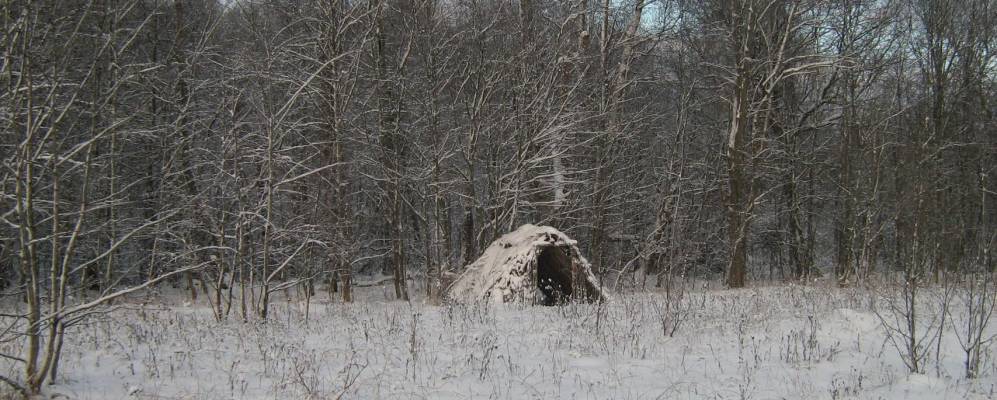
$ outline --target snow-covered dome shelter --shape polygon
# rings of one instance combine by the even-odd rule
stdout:
[[[467,302],[480,301],[496,303],[517,302],[551,305],[570,300],[597,301],[608,299],[607,294],[593,274],[589,263],[580,253],[576,241],[554,228],[527,224],[498,238],[486,249],[481,257],[466,267],[464,271],[448,289],[445,296],[449,302]]]

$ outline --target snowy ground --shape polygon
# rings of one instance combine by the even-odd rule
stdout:
[[[678,306],[688,312],[673,338],[663,334],[663,320],[677,315],[667,310],[664,294],[617,294],[607,305],[570,305],[559,307],[500,306],[437,306],[383,300],[384,287],[366,288],[362,301],[348,305],[320,300],[312,303],[307,321],[301,303],[277,303],[269,323],[216,322],[205,305],[182,304],[170,295],[146,306],[128,306],[69,335],[62,368],[64,376],[46,391],[51,398],[90,399],[356,399],[783,399],[995,399],[997,369],[989,362],[981,379],[963,379],[963,353],[950,329],[943,337],[940,357],[932,356],[926,374],[909,375],[894,347],[890,344],[872,307],[876,295],[866,290],[823,287],[783,286],[740,290],[693,289]],[[11,366],[0,361],[0,373],[16,375]]]

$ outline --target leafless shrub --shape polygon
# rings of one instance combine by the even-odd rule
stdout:
[[[988,334],[988,328],[997,305],[997,280],[992,272],[985,271],[964,274],[954,285],[953,307],[946,308],[949,319],[964,355],[965,376],[970,379],[978,377],[986,367],[987,357],[986,349],[993,343],[997,335]]]
[[[942,313],[930,308],[923,292],[927,290],[921,269],[907,272],[895,280],[885,280],[886,284],[879,289],[880,297],[875,313],[886,333],[889,343],[896,349],[909,372],[916,373],[924,373],[932,348],[939,339],[942,331],[938,329],[942,321]]]
[[[665,290],[663,298],[655,296],[651,301],[651,305],[658,317],[663,335],[672,338],[675,334],[690,317],[696,305],[695,301],[688,292],[687,284],[684,279],[678,278],[668,278],[664,286]]]

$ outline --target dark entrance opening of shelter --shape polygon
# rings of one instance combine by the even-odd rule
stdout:
[[[571,249],[553,246],[543,248],[537,259],[537,286],[542,295],[539,300],[540,304],[547,305],[561,304],[569,300],[572,294],[572,270],[571,259],[567,253]]]

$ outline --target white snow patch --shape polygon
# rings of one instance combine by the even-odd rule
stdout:
[[[313,303],[306,321],[303,303],[275,303],[268,322],[215,321],[208,307],[199,302],[188,309],[174,296],[150,303],[175,305],[125,308],[75,327],[67,337],[60,379],[45,388],[46,396],[75,399],[317,399],[338,398],[387,399],[410,398],[455,399],[643,399],[666,398],[699,399],[993,399],[996,371],[992,365],[976,380],[962,379],[961,350],[951,331],[946,334],[938,364],[933,356],[924,375],[907,373],[896,351],[889,346],[873,311],[849,289],[795,286],[728,291],[690,291],[680,305],[690,311],[687,321],[672,338],[662,334],[659,308],[666,300],[661,293],[617,294],[612,302],[543,307],[521,305],[456,304],[439,307],[413,302],[372,302],[382,295],[380,287],[360,288],[355,295],[365,302],[346,304],[325,300]],[[10,361],[0,360],[0,372],[14,377],[21,369]],[[4,343],[0,351],[17,355],[17,343]]]

